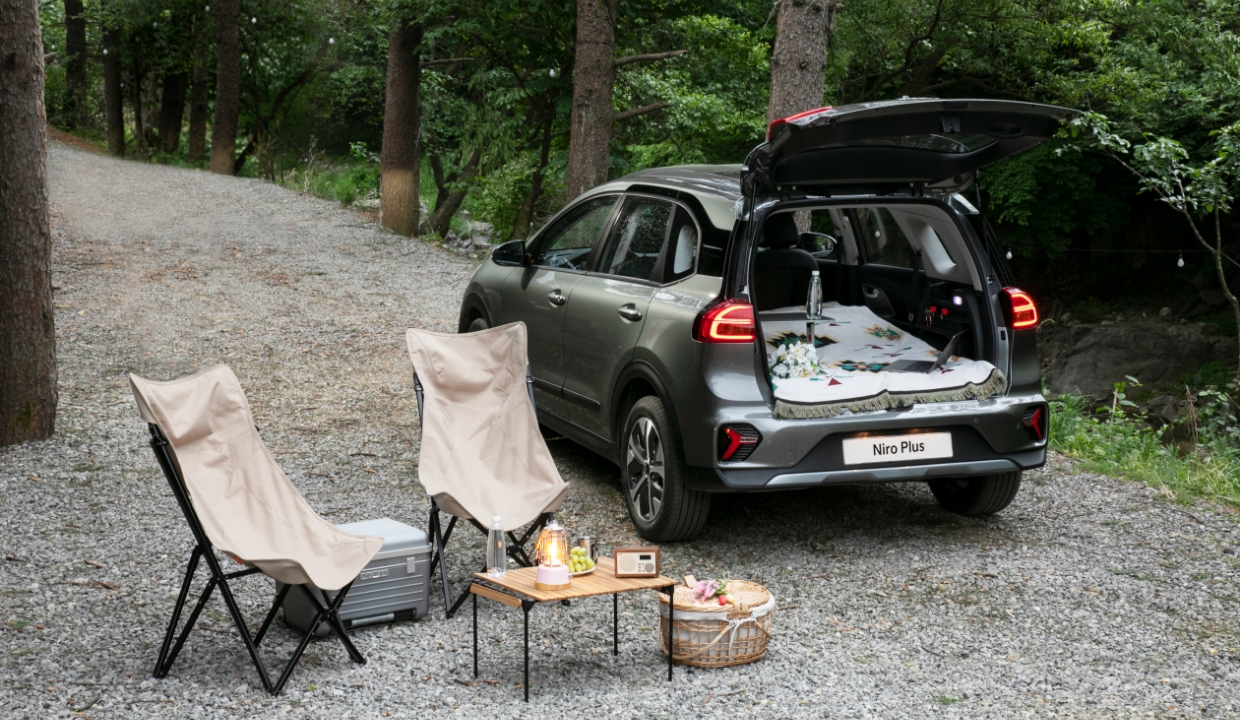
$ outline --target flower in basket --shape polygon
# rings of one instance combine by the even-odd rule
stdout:
[[[725,576],[722,580],[709,579],[696,582],[692,588],[692,592],[694,600],[701,603],[705,603],[717,598],[720,605],[725,605],[732,602],[731,598],[726,592],[729,579]]]
[[[817,353],[813,346],[796,338],[789,338],[780,344],[773,357],[774,362],[771,371],[773,376],[777,378],[806,378],[813,377],[821,372]]]

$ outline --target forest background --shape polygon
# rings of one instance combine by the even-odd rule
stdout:
[[[493,224],[495,240],[524,237],[565,202],[578,12],[572,0],[513,3],[430,0],[415,3],[317,0],[46,0],[39,5],[48,60],[45,102],[50,123],[101,145],[129,157],[205,168],[213,135],[207,131],[217,99],[217,2],[237,4],[241,63],[235,171],[366,208],[378,205],[391,28],[398,19],[417,28],[403,39],[419,64],[418,187],[427,207],[419,234],[428,239],[465,231],[468,221]],[[1173,137],[1202,161],[1212,155],[1215,131],[1240,119],[1240,3],[1215,0],[937,0],[854,0],[831,5],[822,106],[913,96],[1002,98],[1045,102],[1105,113],[1119,132],[1137,143],[1144,134]],[[1011,257],[1016,276],[1052,318],[1070,310],[1079,317],[1156,312],[1166,304],[1179,314],[1217,324],[1220,334],[1236,333],[1210,263],[1175,212],[1141,189],[1130,174],[1102,154],[1060,151],[1066,141],[1057,140],[981,171],[976,194]],[[608,148],[607,173],[612,178],[643,168],[674,163],[738,163],[765,135],[776,21],[771,0],[613,0],[616,58],[638,58],[615,66],[612,99],[615,121]],[[1225,217],[1226,250],[1240,258],[1234,218]]]

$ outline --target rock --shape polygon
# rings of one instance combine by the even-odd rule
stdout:
[[[494,232],[494,228],[492,224],[483,222],[476,222],[471,224],[471,232],[474,245],[489,245]]]
[[[1160,396],[1148,402],[1146,406],[1147,412],[1153,415],[1167,425],[1174,423],[1180,416],[1180,408],[1176,398],[1169,396]]]
[[[1162,307],[1158,313],[1160,318],[1165,318],[1172,314],[1172,310],[1168,307]]]
[[[1060,322],[1066,323],[1072,320],[1073,316],[1071,312],[1065,312],[1060,318]]]
[[[1127,323],[1053,325],[1039,332],[1048,390],[1057,393],[1087,394],[1099,398],[1109,396],[1114,382],[1129,374],[1150,387],[1168,384],[1212,361],[1229,361],[1237,355],[1236,339],[1211,334],[1209,325],[1198,323],[1172,325],[1155,321],[1125,322]]]
[[[1207,306],[1212,307],[1222,305],[1226,302],[1226,298],[1221,290],[1208,289],[1198,292],[1198,298]]]

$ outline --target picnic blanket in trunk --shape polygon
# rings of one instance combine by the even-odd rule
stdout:
[[[936,360],[939,351],[926,342],[888,323],[864,306],[845,306],[832,302],[823,306],[824,319],[816,324],[813,353],[809,351],[804,307],[789,307],[760,313],[776,406],[774,416],[782,418],[832,417],[847,412],[863,412],[905,407],[920,403],[946,402],[994,397],[1006,391],[1007,382],[1001,371],[990,363],[955,356],[931,373],[887,372],[884,367],[899,360]]]

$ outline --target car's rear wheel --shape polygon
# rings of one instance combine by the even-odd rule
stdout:
[[[1022,475],[1020,471],[973,478],[953,478],[929,481],[930,489],[941,506],[948,511],[967,516],[983,516],[996,513],[1007,507],[1018,493]]]
[[[471,333],[489,329],[490,325],[484,317],[477,317],[472,321],[468,327],[467,332]]]
[[[659,397],[648,396],[640,399],[630,409],[624,428],[621,456],[622,485],[631,517],[641,536],[652,542],[669,542],[692,539],[702,531],[709,513],[711,495],[686,488],[684,482],[685,469],[674,431]]]

